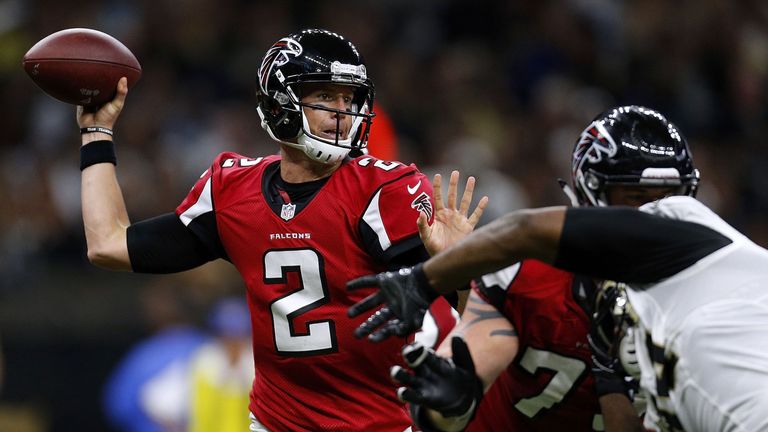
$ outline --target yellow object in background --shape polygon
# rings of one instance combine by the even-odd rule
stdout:
[[[254,366],[250,333],[250,321],[247,306],[242,298],[229,298],[221,301],[215,305],[210,317],[209,326],[214,334],[214,338],[199,348],[191,358],[189,373],[191,377],[189,424],[188,432],[243,432],[249,430],[249,397],[254,377]]]

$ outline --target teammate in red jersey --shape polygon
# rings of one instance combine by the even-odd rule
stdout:
[[[603,422],[598,418],[600,411],[590,370],[591,355],[586,336],[589,329],[589,317],[573,296],[572,288],[591,281],[580,281],[571,274],[534,260],[527,260],[495,273],[484,276],[475,284],[466,313],[466,326],[461,329],[471,349],[484,346],[495,357],[486,364],[477,359],[478,367],[493,367],[499,375],[493,383],[481,402],[477,415],[468,427],[468,431],[502,430],[517,431],[554,431],[566,423],[572,431],[592,431]],[[496,342],[510,345],[495,347]],[[449,350],[444,349],[438,353],[449,354]]]
[[[486,392],[473,419],[468,425],[467,431],[553,431],[566,429],[570,431],[623,430],[614,428],[617,423],[629,430],[641,430],[641,424],[622,393],[626,391],[624,379],[593,367],[593,355],[588,338],[592,308],[597,290],[592,279],[575,275],[536,260],[525,260],[476,280],[461,321],[451,334],[463,336],[474,360],[474,369]],[[584,130],[573,151],[573,179],[576,195],[567,190],[577,206],[640,205],[670,195],[695,193],[699,175],[693,164],[687,144],[675,127],[656,111],[640,107],[619,107],[600,115]],[[400,392],[407,399],[414,396],[410,387],[425,395],[430,391],[413,384],[404,369],[396,367],[393,374],[406,385]],[[470,416],[455,416],[458,423],[443,423],[444,429],[467,424]],[[444,357],[451,357],[451,347],[445,344],[437,352]],[[421,351],[412,346],[405,351],[411,356]],[[427,362],[415,355],[417,364],[430,366]],[[425,430],[430,430],[429,420],[421,418]],[[421,404],[429,407],[432,402],[427,395]],[[415,416],[424,411],[416,409]]]
[[[365,295],[345,291],[345,281],[360,275],[413,264],[455,242],[473,230],[488,200],[483,198],[469,215],[474,179],[468,179],[461,202],[457,203],[458,172],[452,172],[446,206],[436,190],[433,202],[431,182],[414,167],[369,156],[348,157],[365,146],[375,92],[357,48],[339,35],[323,30],[304,30],[279,40],[268,50],[259,69],[258,110],[263,128],[280,144],[280,155],[252,158],[226,152],[218,156],[174,213],[130,224],[115,173],[111,130],[123,106],[127,92],[126,79],[120,81],[116,98],[93,113],[78,109],[78,122],[83,129],[81,153],[83,211],[89,258],[94,264],[110,269],[150,273],[182,271],[221,257],[233,263],[244,279],[251,316],[256,374],[250,407],[252,415],[251,431],[353,431],[364,430],[401,431],[410,429],[411,421],[402,403],[393,394],[386,366],[397,361],[402,341],[391,341],[375,349],[351,336],[361,320],[347,318],[346,309]]]

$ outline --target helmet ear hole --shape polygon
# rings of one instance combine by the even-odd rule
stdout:
[[[275,139],[280,140],[293,140],[298,136],[301,129],[301,114],[295,110],[289,110],[284,107],[274,98],[259,93],[258,102],[259,113],[262,118],[262,126],[266,128]]]
[[[592,191],[596,192],[600,191],[602,184],[601,180],[592,172],[587,172],[585,175],[585,183],[588,188]]]

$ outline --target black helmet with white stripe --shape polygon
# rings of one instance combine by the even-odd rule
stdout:
[[[258,105],[257,109],[262,121],[262,126],[272,138],[287,145],[299,148],[312,159],[324,163],[334,163],[340,161],[352,151],[366,147],[368,133],[373,115],[374,86],[368,77],[364,60],[352,43],[336,33],[319,29],[306,29],[278,40],[267,52],[259,69],[259,84],[257,90]],[[308,104],[301,102],[303,84],[309,83],[342,85],[351,87],[353,91],[351,111],[342,111],[319,105]],[[304,112],[306,108],[334,111],[340,115],[353,116],[352,126],[346,138],[342,139],[340,132],[334,139],[312,135]]]
[[[673,194],[694,196],[700,179],[699,171],[694,167],[692,156],[686,140],[678,128],[657,111],[639,106],[621,106],[600,114],[582,133],[573,150],[572,165],[572,180],[578,205],[601,206],[607,205],[605,194],[606,188],[613,185],[634,185],[652,187],[679,187]]]

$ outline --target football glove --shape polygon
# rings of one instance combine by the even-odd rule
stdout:
[[[417,342],[405,346],[402,351],[406,363],[413,373],[399,366],[393,366],[390,371],[392,379],[403,386],[397,389],[398,398],[410,404],[411,416],[418,427],[425,432],[436,431],[462,431],[474,416],[483,395],[483,386],[475,371],[475,366],[465,341],[459,337],[453,337],[452,342],[453,358],[449,359],[438,356],[430,349]],[[426,409],[436,411],[443,417],[438,421],[430,421]]]
[[[379,342],[393,335],[404,337],[421,329],[424,317],[430,305],[439,295],[431,288],[422,268],[422,263],[413,267],[362,277],[349,282],[347,286],[348,291],[368,287],[378,287],[378,291],[350,307],[347,316],[354,317],[382,304],[386,305],[373,314],[355,330],[355,336],[359,338],[366,336],[373,342]]]

